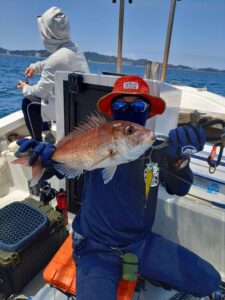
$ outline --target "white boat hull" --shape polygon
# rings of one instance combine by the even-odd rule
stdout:
[[[217,171],[212,175],[208,173],[208,167],[206,163],[202,158],[207,157],[211,148],[208,145],[200,155],[201,159],[196,158],[192,159],[192,168],[195,173],[205,178],[205,183],[201,184],[197,183],[191,189],[190,194],[184,197],[176,197],[167,194],[164,189],[160,189],[157,210],[156,221],[154,227],[154,231],[173,241],[178,243],[190,249],[213,264],[219,271],[224,281],[225,279],[225,210],[215,207],[204,200],[225,202],[224,190],[225,182],[225,166],[218,167]],[[152,120],[150,126],[154,126],[159,133],[167,134],[170,129],[176,126],[178,115],[181,92],[173,87],[159,83],[153,82],[150,83],[155,94],[160,92],[169,102],[167,116],[165,119]],[[10,168],[11,181],[8,194],[0,198],[0,205],[1,207],[12,201],[19,200],[23,200],[29,193],[27,186],[27,178],[30,177],[30,171],[21,166],[11,165],[10,162],[15,158],[13,152],[5,148],[3,154]],[[22,113],[18,112],[0,120],[0,136],[7,135],[12,132],[23,134],[25,130]],[[63,105],[61,100],[63,96],[63,87],[62,82],[68,78],[68,73],[62,72],[56,75],[58,82],[56,85],[56,91],[57,123],[58,124],[57,137],[60,138],[64,135]],[[136,293],[133,300],[149,299],[160,300],[172,299],[176,291],[166,291],[161,288],[152,286],[147,282],[146,290],[142,292],[140,296]],[[85,75],[85,80],[89,82],[93,82],[97,84],[107,84],[111,87],[116,79],[114,78],[89,75]],[[41,287],[45,286],[39,274],[37,279],[40,284],[38,290],[33,290],[34,282],[32,282],[24,289],[24,293],[31,295],[36,295]],[[210,182],[217,182],[217,190],[212,191],[209,187]],[[171,122],[165,121],[171,114],[172,111],[174,113]],[[54,186],[58,188],[60,183],[56,182]],[[176,105],[171,101],[176,97]],[[162,124],[167,124],[166,128],[162,128]],[[223,163],[225,162],[224,156]]]

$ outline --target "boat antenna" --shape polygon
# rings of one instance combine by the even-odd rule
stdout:
[[[124,15],[124,6],[125,0],[119,0],[120,2],[119,19],[119,24],[118,37],[118,41],[117,58],[117,73],[121,73],[122,57],[122,49],[123,37],[123,33]],[[116,0],[112,0],[112,3],[116,3]],[[132,1],[132,0],[128,0],[128,1],[131,5]]]
[[[167,66],[168,64],[168,60],[170,48],[171,39],[173,26],[174,16],[175,15],[176,3],[178,1],[182,1],[180,0],[171,0],[170,8],[170,12],[169,17],[167,29],[166,43],[165,45],[163,62],[162,69],[161,80],[164,81],[166,77]]]

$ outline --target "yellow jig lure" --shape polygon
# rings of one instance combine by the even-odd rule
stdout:
[[[146,164],[146,167],[144,171],[145,190],[145,209],[147,206],[148,197],[149,195],[151,186],[152,187],[156,187],[159,183],[159,168],[157,163],[154,163],[150,161]]]
[[[145,198],[147,199],[149,194],[152,181],[153,177],[153,166],[151,162],[150,162],[148,163],[147,164],[144,172],[145,182]]]

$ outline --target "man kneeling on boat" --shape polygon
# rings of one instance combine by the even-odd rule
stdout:
[[[181,126],[170,131],[169,136],[170,142],[168,148],[153,147],[144,154],[142,158],[128,163],[119,165],[111,181],[104,185],[102,178],[102,169],[97,169],[84,173],[84,183],[81,208],[73,222],[73,237],[74,257],[77,268],[77,300],[95,300],[99,299],[116,300],[117,288],[122,275],[122,254],[133,253],[139,258],[138,273],[155,281],[160,282],[177,290],[200,297],[206,296],[218,289],[221,279],[219,274],[214,267],[189,250],[152,232],[152,227],[154,222],[159,184],[163,185],[168,194],[182,196],[187,194],[193,182],[193,174],[189,166],[190,155],[203,149],[205,142],[205,134],[202,127]],[[166,103],[161,98],[150,95],[149,87],[142,78],[135,76],[123,76],[116,81],[112,92],[102,97],[98,102],[98,110],[116,120],[128,120],[144,126],[147,119],[164,112]],[[41,148],[39,142],[24,139],[18,142],[22,153],[32,147],[34,151],[31,164],[40,156],[43,165],[50,167],[53,163],[52,156],[55,150],[52,145],[44,144]],[[152,173],[152,181],[146,192],[149,168]],[[162,142],[156,140],[153,146],[158,145]]]

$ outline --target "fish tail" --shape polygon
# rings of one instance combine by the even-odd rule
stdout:
[[[19,158],[13,161],[12,163],[15,164],[19,164],[27,166],[32,167],[32,178],[30,182],[30,187],[32,187],[38,184],[38,183],[45,171],[45,167],[44,169],[41,164],[39,159],[31,166],[29,163],[29,156],[26,156]]]
[[[30,187],[32,187],[36,185],[40,180],[44,173],[46,169],[47,168],[43,168],[41,164],[39,158],[34,164],[33,166],[32,164],[32,180],[30,182]]]
[[[23,165],[30,166],[29,163],[29,156],[25,156],[21,157],[16,159],[17,160],[12,161],[13,164],[19,164]]]

